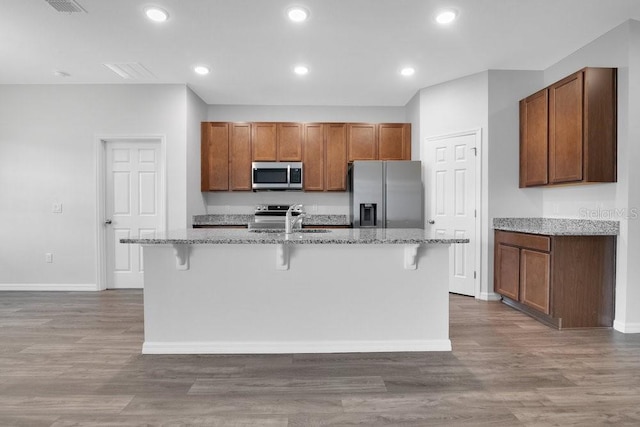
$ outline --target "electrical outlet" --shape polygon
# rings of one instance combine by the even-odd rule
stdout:
[[[52,212],[55,213],[62,213],[62,203],[54,202],[52,206]]]
[[[45,255],[45,259],[46,263],[53,263],[53,254],[51,253],[46,253]]]

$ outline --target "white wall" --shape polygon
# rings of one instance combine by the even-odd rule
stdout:
[[[185,89],[184,85],[0,85],[0,284],[96,284],[96,171],[97,135],[165,135],[167,144],[168,224],[170,228],[183,228],[187,222],[186,210]],[[63,214],[52,214],[52,202],[63,203]],[[45,252],[53,253],[53,264],[45,263]]]
[[[374,123],[399,122],[405,122],[405,107],[375,107],[353,106],[279,106],[225,105],[209,105],[208,116],[208,121],[230,121],[303,122],[370,122]]]
[[[482,145],[486,147],[489,136],[488,107],[488,96],[489,72],[486,71],[420,90],[420,143],[422,148],[427,138],[465,131],[481,129],[482,139]],[[487,283],[487,239],[488,221],[486,207],[482,208],[481,219],[482,249],[481,253],[480,292],[485,298],[493,289]],[[477,188],[477,192],[482,190],[485,201],[487,192],[487,157],[486,152],[480,154],[482,158],[482,171],[483,177],[482,188]],[[425,181],[425,200],[430,200],[429,183]],[[426,161],[423,149],[419,159]],[[429,216],[428,202],[425,216]]]
[[[607,33],[546,70],[544,85],[549,85],[567,75],[587,66],[618,67],[618,179],[617,183],[551,188],[542,189],[543,205],[543,215],[579,218],[619,220],[621,228],[617,248],[615,329],[628,332],[640,332],[640,312],[635,306],[640,297],[640,268],[636,260],[640,258],[640,220],[632,215],[640,206],[639,188],[640,174],[638,170],[640,130],[637,119],[640,115],[640,22],[630,20]]]
[[[240,105],[209,105],[207,121],[247,121],[286,122],[371,122],[375,123],[396,122],[402,123],[407,121],[404,107],[363,107],[355,106],[351,107],[335,106],[262,106]],[[309,213],[334,214],[348,215],[349,211],[349,203],[348,192],[248,192],[210,192],[205,194],[208,213],[241,213],[252,214],[256,204],[277,203],[301,203],[305,205]]]
[[[422,140],[420,123],[421,123],[421,93],[419,90],[405,106],[406,122],[411,124],[412,131],[411,136],[411,158],[414,160],[420,160],[420,141]]]
[[[626,293],[626,301],[618,304],[617,309],[624,313],[624,317],[618,315],[616,320],[620,322],[619,329],[631,332],[640,332],[640,310],[638,310],[638,301],[640,301],[640,265],[637,261],[640,257],[640,169],[637,165],[640,161],[640,112],[640,21],[630,21],[629,74],[628,133],[627,137],[628,149],[628,167],[629,171],[628,180],[629,187],[628,194],[628,235],[628,267]]]
[[[491,136],[484,141],[483,177],[486,181],[483,211],[484,224],[483,229],[482,286],[483,292],[492,293],[493,286],[494,233],[492,227],[493,217],[542,217],[542,194],[540,189],[519,189],[519,100],[544,87],[543,82],[543,73],[539,71],[524,71],[490,70],[488,89],[488,126]]]
[[[207,213],[205,196],[200,190],[201,175],[199,166],[201,162],[201,122],[207,121],[208,105],[189,88],[186,88],[186,121],[187,141],[186,166],[187,176],[186,183],[187,205],[187,228],[191,225],[191,218],[195,215],[203,214]]]

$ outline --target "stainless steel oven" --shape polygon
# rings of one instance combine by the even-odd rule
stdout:
[[[259,190],[303,190],[303,166],[302,162],[252,162],[252,188],[254,191]]]

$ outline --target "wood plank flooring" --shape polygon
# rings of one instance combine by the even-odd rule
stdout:
[[[640,425],[640,334],[622,334],[610,329],[556,331],[547,327],[502,304],[453,295],[450,299],[452,352],[404,353],[164,356],[140,354],[143,337],[142,293],[138,291],[108,291],[93,293],[0,292],[0,426],[355,426],[418,426],[441,425],[500,426],[557,426]]]

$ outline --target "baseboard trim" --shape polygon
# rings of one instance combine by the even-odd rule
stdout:
[[[68,284],[46,283],[42,284],[24,283],[14,284],[4,283],[0,283],[0,291],[80,291],[84,292],[89,291],[99,291],[98,285],[94,283],[88,284]]]
[[[117,285],[107,288],[110,289],[142,289],[144,288],[143,284],[139,284],[141,285],[123,285],[119,286]]]
[[[372,352],[417,352],[452,351],[451,340],[418,340],[396,341],[354,341],[350,342],[340,341],[280,342],[148,342],[144,342],[142,349],[142,354],[279,354],[302,353],[349,353]]]
[[[501,295],[493,292],[482,292],[479,297],[478,299],[486,301],[498,301],[501,299]]]
[[[640,323],[626,323],[616,320],[615,319],[613,326],[613,328],[617,331],[624,333],[640,333]]]

